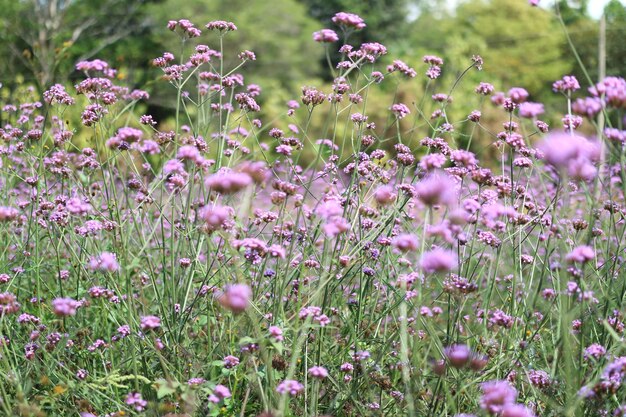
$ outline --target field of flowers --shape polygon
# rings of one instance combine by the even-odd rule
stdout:
[[[379,42],[350,47],[349,36],[367,25],[359,16],[341,12],[333,17],[334,28],[313,33],[313,39],[342,60],[330,70],[334,79],[330,92],[306,85],[300,97],[285,104],[283,119],[260,120],[259,87],[244,80],[238,70],[256,58],[254,52],[223,50],[223,39],[238,28],[232,22],[212,21],[200,29],[187,20],[169,21],[167,28],[180,38],[181,50],[152,60],[176,94],[176,114],[171,126],[138,111],[150,95],[120,85],[114,67],[101,60],[81,61],[75,67],[85,75],[72,90],[57,83],[37,98],[33,89],[0,104],[0,415],[13,416],[476,416],[515,417],[548,416],[626,416],[626,345],[624,341],[626,200],[625,142],[626,80],[613,76],[587,85],[566,74],[552,86],[563,107],[562,125],[550,126],[541,119],[545,106],[531,101],[522,85],[497,93],[487,79],[475,87],[475,96],[453,98],[476,103],[476,109],[461,120],[449,120],[446,111],[465,74],[482,70],[481,56],[468,57],[467,68],[452,86],[436,84],[445,64],[438,56],[423,56],[423,67],[413,68],[393,58],[381,63],[388,50]],[[376,125],[368,111],[368,92],[401,79],[423,84],[426,92],[420,103],[401,103],[390,95],[386,126]],[[488,149],[472,148],[472,136],[461,142],[456,132],[465,127],[492,139]],[[500,111],[500,132],[480,123],[485,108]],[[240,66],[226,67],[225,56],[239,54]],[[311,125],[324,126],[325,137],[310,136]],[[76,132],[89,132],[87,144],[75,140]]]

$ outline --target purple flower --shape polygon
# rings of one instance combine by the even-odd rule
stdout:
[[[103,252],[97,256],[90,259],[89,265],[92,270],[97,270],[109,272],[117,272],[120,268],[115,254],[108,252]]]
[[[493,415],[502,412],[505,406],[512,405],[515,403],[517,396],[517,391],[506,381],[490,381],[482,384],[482,389],[483,393],[480,402],[480,408]]]
[[[420,263],[421,268],[427,273],[431,274],[437,272],[448,272],[456,267],[458,263],[457,255],[454,252],[440,248],[436,248],[423,254]]]
[[[599,159],[600,151],[600,145],[590,141],[581,136],[560,132],[547,136],[539,146],[539,150],[543,153],[544,159],[558,170],[565,171],[572,179],[588,181],[595,177],[597,170],[594,164]]]
[[[71,298],[57,298],[52,301],[53,312],[58,316],[66,317],[67,316],[71,316],[75,315],[78,307],[80,307],[81,303]]]
[[[160,322],[160,318],[159,318],[155,316],[142,316],[141,319],[140,325],[142,330],[146,331],[148,330],[152,330],[160,327],[161,323]]]
[[[287,394],[285,395],[295,396],[300,393],[304,390],[304,386],[299,382],[295,380],[284,380],[277,386],[276,391],[282,395]]]
[[[402,234],[395,237],[391,242],[392,246],[401,251],[402,252],[416,251],[418,248],[418,239],[416,235],[410,234]]]
[[[207,205],[200,209],[198,213],[198,217],[204,221],[205,230],[208,232],[212,232],[220,229],[224,227],[227,221],[232,216],[234,211],[231,207],[225,206],[217,206]]]
[[[238,30],[235,24],[231,22],[216,20],[217,21],[212,21],[206,24],[205,27],[209,30],[217,30],[221,32],[234,31]]]
[[[534,118],[544,113],[544,105],[540,103],[529,102],[525,102],[520,104],[519,109],[519,113],[520,117],[527,118]]]
[[[366,27],[366,25],[362,18],[355,14],[343,12],[340,12],[335,14],[331,20],[336,24],[342,26],[346,28],[352,28],[358,30],[360,30]]]
[[[268,330],[269,330],[270,335],[277,341],[282,341],[284,338],[283,334],[283,330],[276,326],[270,326]]]
[[[221,305],[235,313],[240,313],[246,310],[250,304],[250,300],[252,296],[252,290],[247,284],[234,284],[226,287],[223,293],[219,294],[217,299]]]
[[[310,368],[309,368],[308,372],[311,377],[321,379],[328,377],[328,371],[323,367],[319,366],[315,366]]]
[[[394,192],[394,187],[387,185],[383,185],[376,189],[374,193],[374,198],[379,205],[384,206],[392,204],[397,199],[397,193]]]
[[[444,354],[447,360],[453,367],[458,368],[462,368],[468,363],[470,359],[472,354],[469,348],[465,345],[453,345],[444,349]]]
[[[575,76],[570,76],[566,75],[560,80],[555,81],[553,84],[553,91],[558,92],[573,92],[580,89],[580,85],[578,81]]]
[[[208,177],[205,182],[206,187],[216,192],[223,194],[231,194],[241,190],[252,184],[252,178],[246,173],[229,171],[231,172],[222,171]]]
[[[393,104],[390,109],[396,116],[399,120],[407,116],[410,112],[409,108],[404,104],[400,103],[396,103],[398,104]]]
[[[545,371],[539,370],[530,370],[528,374],[528,378],[530,383],[534,386],[538,388],[544,388],[549,386],[552,382],[550,377]]]
[[[0,206],[0,221],[5,222],[12,221],[16,219],[19,214],[19,212],[16,208],[3,206]]]
[[[326,43],[331,43],[336,42],[340,39],[339,38],[336,32],[330,29],[323,29],[321,30],[313,33],[313,39],[315,42]]]
[[[508,92],[508,95],[511,101],[516,104],[520,104],[526,101],[529,95],[529,94],[525,89],[518,87],[513,87],[515,88],[511,88]]]
[[[599,344],[595,343],[586,348],[584,354],[584,358],[588,360],[592,358],[596,360],[600,359],[606,355],[606,348]]]
[[[534,413],[531,410],[524,406],[519,404],[508,404],[510,405],[505,405],[502,411],[499,415],[499,417],[535,417]]]
[[[573,263],[585,263],[594,259],[596,255],[594,249],[586,245],[582,245],[575,248],[566,256],[566,260]]]
[[[133,392],[128,394],[125,400],[125,403],[130,406],[132,406],[135,410],[139,412],[144,410],[147,405],[147,401],[143,400],[141,394],[136,392]]]
[[[418,199],[422,201],[425,204],[430,206],[437,205],[451,206],[456,204],[458,196],[457,195],[457,185],[447,174],[439,173],[434,173],[428,175],[414,186]]]

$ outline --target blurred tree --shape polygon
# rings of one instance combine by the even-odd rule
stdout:
[[[0,21],[2,48],[2,56],[11,56],[13,61],[3,64],[13,66],[5,69],[12,73],[25,71],[41,90],[60,79],[60,74],[69,74],[74,63],[79,60],[92,58],[108,47],[118,44],[131,35],[146,32],[149,27],[149,20],[143,12],[146,4],[161,1],[155,0],[0,0],[0,7],[3,11]],[[132,42],[137,43],[146,38],[141,37]]]
[[[573,19],[563,16],[564,21],[571,21],[566,27],[574,47],[581,59],[584,69],[579,65],[575,65],[572,72],[583,85],[589,85],[585,72],[589,75],[593,84],[598,81],[598,54],[599,31],[600,25],[598,21],[593,19],[581,12]],[[606,75],[623,76],[626,65],[626,44],[624,40],[626,36],[626,6],[618,0],[611,0],[605,7],[604,12],[606,19]],[[569,46],[566,51],[571,54]],[[561,13],[565,10],[561,8]]]
[[[246,83],[254,83],[260,85],[264,91],[257,99],[262,106],[264,114],[271,118],[284,113],[286,100],[300,97],[300,85],[312,82],[319,72],[320,59],[324,51],[324,47],[312,41],[312,32],[319,29],[319,25],[311,18],[307,16],[306,8],[295,0],[275,0],[271,2],[239,0],[216,0],[209,2],[205,0],[167,0],[162,4],[151,6],[148,11],[157,23],[156,40],[164,50],[172,52],[178,57],[181,49],[181,40],[165,28],[168,20],[186,18],[192,20],[203,32],[202,37],[186,42],[187,54],[191,49],[193,44],[202,43],[219,50],[219,35],[208,31],[203,27],[211,20],[225,20],[234,22],[239,30],[227,34],[223,39],[225,69],[232,69],[241,62],[236,55],[241,51],[250,50],[256,54],[256,61],[248,63],[237,71],[246,77]],[[156,116],[170,112],[174,102],[172,89],[164,83],[156,83],[152,90],[151,107],[149,111]],[[153,80],[162,74],[159,69],[152,73]]]
[[[408,17],[411,11],[415,12],[416,6],[421,0],[297,0],[307,7],[308,14],[319,22],[321,27],[334,29],[341,36],[341,32],[338,26],[331,21],[332,17],[339,12],[346,12],[356,14],[363,18],[367,26],[362,30],[350,34],[348,43],[357,46],[366,42],[379,42],[389,46],[398,42],[407,37]],[[328,81],[332,79],[330,72],[326,70],[325,57],[319,67],[324,69],[319,73],[321,77]],[[330,55],[331,61],[334,65],[341,60],[341,55],[334,48]]]
[[[567,0],[560,0],[555,3],[555,8],[562,18],[566,26],[572,25],[578,21],[584,19],[589,19],[588,11],[588,0],[579,0],[575,1]]]
[[[493,74],[507,86],[520,86],[526,88],[532,94],[538,94],[543,88],[569,71],[572,66],[572,60],[563,57],[565,38],[557,23],[553,20],[550,12],[536,7],[529,7],[527,3],[507,0],[471,0],[458,6],[455,22],[456,33],[463,38],[479,38],[485,41],[481,50],[468,51],[468,53],[479,53],[484,59],[486,70]]]
[[[355,13],[364,19],[367,25],[365,29],[351,36],[352,41],[360,43],[373,41],[384,42],[396,41],[406,35],[409,11],[409,0],[298,0],[308,8],[309,15],[319,21],[328,28],[337,28],[330,20],[337,12],[344,12]]]

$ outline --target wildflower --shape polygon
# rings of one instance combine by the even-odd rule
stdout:
[[[135,392],[131,392],[126,396],[125,403],[128,405],[133,407],[136,411],[140,412],[144,410],[147,405],[147,401],[143,400],[143,399],[140,393]]]
[[[480,400],[480,407],[488,413],[494,415],[502,412],[505,406],[512,405],[514,404],[517,397],[517,392],[507,381],[490,381],[482,384],[482,389],[483,393]]]
[[[387,71],[390,73],[396,71],[398,71],[410,78],[414,78],[416,75],[416,71],[401,60],[394,60],[392,64],[387,67]]]
[[[475,92],[482,95],[488,95],[494,92],[494,86],[489,83],[484,82],[480,82],[478,86],[475,88]]]
[[[0,318],[5,315],[18,312],[21,304],[17,302],[17,298],[14,294],[7,292],[3,292],[5,293],[0,293]]]
[[[471,352],[469,348],[465,345],[453,345],[444,349],[444,354],[448,362],[454,367],[458,369],[463,368],[469,361],[471,357]]]
[[[535,417],[534,413],[531,410],[524,406],[519,404],[508,404],[503,407],[502,411],[499,415],[499,417]]]
[[[588,181],[595,177],[597,170],[593,164],[598,160],[600,152],[599,145],[584,138],[584,137],[561,132],[551,134],[540,144],[539,148],[543,154],[545,160],[557,169],[564,171],[574,179]]]
[[[277,385],[276,391],[280,394],[285,395],[296,396],[304,390],[304,386],[299,382],[295,380],[285,380]]]
[[[205,182],[206,187],[216,192],[223,194],[231,194],[239,191],[252,184],[252,178],[248,174],[241,172],[225,171],[221,171],[208,177]]]
[[[204,221],[204,227],[207,232],[212,232],[220,229],[224,227],[229,218],[233,215],[233,208],[226,206],[214,206],[208,205],[201,208],[198,213],[199,218]]]
[[[475,110],[468,115],[468,120],[477,123],[479,122],[482,115],[481,111]]]
[[[585,263],[594,259],[596,254],[594,250],[590,246],[582,245],[575,248],[566,256],[566,260],[573,263]]]
[[[529,102],[521,103],[518,109],[520,117],[529,118],[535,118],[540,115],[544,113],[544,108],[543,104],[539,103]]]
[[[226,287],[222,293],[218,295],[217,300],[221,305],[235,313],[240,313],[244,311],[249,307],[252,295],[252,290],[247,284],[234,284]]]
[[[63,85],[59,84],[55,84],[49,89],[43,93],[44,99],[48,104],[52,105],[55,103],[66,105],[70,105],[74,104],[75,100],[67,93]]]
[[[415,189],[418,199],[427,205],[431,206],[438,205],[451,206],[457,203],[457,198],[456,184],[448,175],[439,173],[434,173],[427,176],[415,185]]]
[[[457,255],[453,252],[439,248],[437,248],[425,253],[424,253],[420,262],[421,267],[425,272],[430,274],[437,272],[439,273],[444,272],[448,272],[456,267],[458,263]]]
[[[89,263],[89,267],[93,270],[97,270],[109,272],[117,272],[120,268],[115,254],[108,252],[102,252],[100,255],[92,257]]]
[[[543,388],[547,387],[551,384],[551,380],[549,375],[545,371],[539,370],[530,370],[528,374],[529,382],[534,386],[538,388]]]
[[[308,373],[311,377],[319,379],[323,379],[329,376],[328,371],[323,367],[319,366],[315,366],[310,368],[309,367]]]
[[[529,94],[525,89],[518,87],[514,87],[509,90],[507,95],[508,95],[512,102],[516,104],[520,104],[526,101],[529,96]]]
[[[19,212],[16,208],[3,206],[0,206],[0,222],[6,222],[15,220],[19,214]]]
[[[580,85],[578,81],[575,76],[566,75],[560,80],[555,81],[553,84],[553,91],[557,92],[561,92],[565,93],[566,92],[570,93],[580,89]]]
[[[595,343],[586,348],[583,355],[586,360],[588,360],[593,359],[598,360],[605,356],[606,354],[606,348],[599,344]]]
[[[351,28],[356,30],[360,30],[366,27],[366,25],[362,18],[355,14],[343,12],[340,12],[335,14],[332,18],[332,22],[345,28]]]
[[[73,299],[69,298],[57,298],[52,301],[53,312],[58,316],[71,316],[75,315],[78,307],[80,307],[81,303]]]
[[[396,103],[398,104],[393,104],[390,109],[396,116],[399,120],[407,116],[410,112],[409,108],[404,104],[400,103]]]
[[[374,198],[379,205],[384,206],[389,205],[394,203],[397,197],[397,193],[395,193],[393,187],[386,185],[384,185],[376,189],[374,193]]]
[[[340,39],[339,38],[335,31],[334,31],[330,29],[323,29],[321,30],[313,33],[313,39],[315,42],[326,43],[331,43],[336,42]]]
[[[218,403],[223,399],[231,397],[231,393],[229,389],[226,387],[222,385],[218,384],[214,389],[212,394],[210,395],[209,396],[208,400],[213,403]]]
[[[223,358],[224,367],[228,369],[232,368],[238,365],[240,362],[239,358],[236,357],[231,355],[229,355]]]
[[[159,328],[161,324],[160,320],[161,319],[155,316],[142,316],[141,318],[140,325],[141,329],[145,331],[149,330],[153,330]]]
[[[225,21],[217,20],[216,21],[212,21],[206,24],[205,27],[209,30],[216,30],[220,32],[236,31],[237,29],[236,25],[234,23]]]

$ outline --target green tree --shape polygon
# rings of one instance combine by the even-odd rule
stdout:
[[[11,57],[9,62],[4,64],[6,70],[10,73],[22,72],[42,90],[57,81],[63,81],[61,74],[69,74],[75,62],[82,59],[89,59],[101,54],[105,50],[124,42],[129,45],[128,40],[132,35],[149,32],[150,25],[148,16],[144,14],[146,4],[161,0],[28,0],[22,1],[0,0],[0,7],[3,11],[0,21],[2,48],[0,52],[5,57]],[[132,41],[137,44],[146,37],[137,37]]]
[[[551,12],[535,7],[531,7],[525,2],[502,0],[473,0],[460,4],[455,21],[456,33],[463,38],[479,38],[485,41],[480,50],[467,52],[479,53],[484,59],[486,71],[501,80],[505,86],[520,86],[528,89],[531,94],[538,95],[543,88],[569,71],[572,67],[571,60],[563,57],[565,38],[558,24],[552,17]]]

